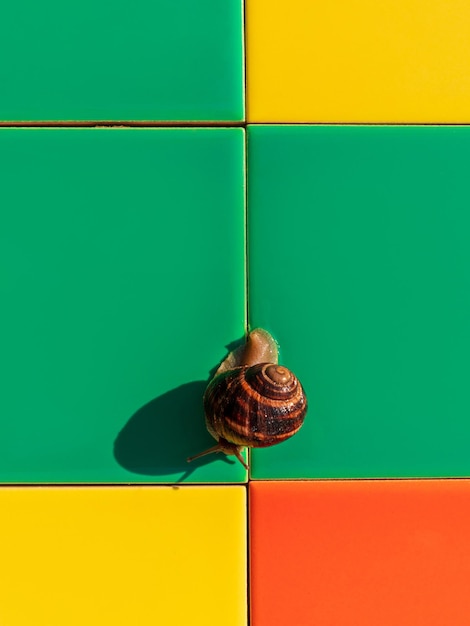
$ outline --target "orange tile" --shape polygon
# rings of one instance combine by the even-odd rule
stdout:
[[[419,481],[256,482],[250,484],[252,626],[274,626],[278,625],[353,626],[467,626],[470,618],[470,595],[467,590],[470,577],[470,545],[468,538],[470,523],[470,481],[431,480]]]

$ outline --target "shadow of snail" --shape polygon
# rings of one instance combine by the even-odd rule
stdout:
[[[166,392],[151,400],[134,413],[120,431],[114,442],[114,458],[123,468],[135,474],[160,477],[173,474],[183,474],[178,482],[187,478],[199,467],[212,461],[210,457],[201,459],[188,466],[187,457],[195,451],[209,447],[213,441],[205,426],[202,399],[206,388],[216,371],[215,367],[209,373],[208,379],[189,382]],[[245,342],[241,339],[226,346],[227,351],[232,351]],[[235,461],[222,457],[231,465]]]
[[[202,459],[194,466],[188,466],[186,459],[195,450],[211,445],[212,439],[205,427],[202,404],[202,398],[208,382],[200,380],[184,384],[157,397],[138,409],[131,417],[119,433],[114,444],[114,456],[118,463],[128,471],[138,474],[150,476],[162,476],[182,472],[186,476],[192,473],[198,466],[211,461]]]

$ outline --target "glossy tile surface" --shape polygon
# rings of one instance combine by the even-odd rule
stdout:
[[[373,123],[468,123],[470,119],[470,83],[468,79],[470,51],[470,5],[462,0],[370,0],[323,2],[300,0],[273,3],[269,0],[247,2],[247,115],[249,122]]]
[[[202,625],[216,624],[223,612],[225,625],[244,626],[246,622],[246,509],[244,487],[192,487],[76,488],[0,488],[0,509],[5,512],[0,522],[2,562],[0,573],[0,622],[9,626],[118,625],[138,624],[143,626],[160,623],[176,626],[186,623]],[[217,545],[225,546],[222,559]]]
[[[379,622],[384,626],[423,624],[434,626],[450,623],[459,626],[467,625],[470,606],[467,584],[470,573],[470,551],[467,539],[470,520],[470,483],[466,481],[372,481],[280,482],[250,483],[251,608],[252,623],[258,626],[280,626],[286,624],[302,624],[354,626],[374,626]]]
[[[211,369],[226,355],[226,345],[244,335],[244,131],[240,129],[158,130],[60,129],[0,130],[1,211],[0,224],[0,250],[2,278],[0,285],[0,377],[0,481],[46,483],[69,482],[173,482],[177,480],[211,482],[236,482],[245,480],[246,472],[239,463],[215,455],[188,465],[185,458],[215,443],[205,429],[201,398]]]
[[[187,0],[177,2],[138,0],[131,5],[120,1],[110,4],[102,0],[88,0],[64,3],[57,0],[45,0],[41,3],[27,0],[20,3],[7,3],[3,5],[0,32],[0,121],[59,120],[234,121],[243,119],[242,0],[202,0],[197,3]]]
[[[292,439],[276,447],[253,451],[252,459],[253,478],[378,477],[469,476],[470,398],[469,390],[470,316],[470,185],[467,168],[470,161],[470,129],[429,127],[249,127],[248,142],[249,303],[251,327],[267,327],[281,344],[281,361],[295,371],[306,387],[311,406],[302,430]]]

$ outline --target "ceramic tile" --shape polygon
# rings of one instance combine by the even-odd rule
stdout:
[[[470,193],[468,166],[470,159],[470,130],[466,127],[261,127],[249,127],[248,144],[249,302],[251,327],[264,326],[280,341],[282,362],[296,372],[306,387],[310,405],[303,429],[292,439],[276,447],[253,451],[252,469],[254,478],[377,477],[441,477],[470,475],[468,450],[470,403],[468,390],[470,339],[470,249],[468,245]]]
[[[46,483],[69,482],[241,482],[247,475],[240,463],[214,455],[188,465],[185,458],[215,443],[205,429],[201,398],[211,370],[226,354],[226,345],[244,335],[244,131],[240,129],[4,129],[0,131],[1,195],[0,251],[2,268],[0,326],[1,341],[0,370],[3,383],[0,392],[0,481]]]
[[[470,552],[467,539],[470,520],[470,481],[431,481],[363,481],[259,482],[250,484],[251,608],[251,623],[257,626],[280,626],[286,624],[304,624],[354,626],[358,625],[409,626],[420,624],[439,626],[447,623],[459,626],[467,625],[470,606],[467,585],[470,572]]]
[[[196,3],[189,0],[174,2],[139,0],[131,5],[121,1],[111,5],[103,0],[88,0],[64,3],[57,0],[46,0],[40,3],[27,0],[21,3],[8,3],[3,6],[0,43],[0,57],[4,60],[0,68],[0,121],[102,120],[189,121],[238,121],[243,119],[243,63],[242,0],[202,0]]]
[[[0,488],[0,508],[9,513],[0,521],[2,562],[0,577],[0,622],[12,626],[71,626],[112,624],[119,625],[137,624],[144,626],[159,623],[176,626],[187,623],[198,625],[216,624],[223,612],[225,625],[242,626],[246,624],[246,508],[244,487],[158,487],[18,488]],[[218,545],[224,546],[222,559],[220,552]]]
[[[467,79],[470,48],[470,5],[460,0],[405,0],[378,2],[371,0],[320,2],[305,0],[273,3],[268,0],[247,3],[247,117],[250,122],[377,123],[468,123],[470,119],[470,83]]]

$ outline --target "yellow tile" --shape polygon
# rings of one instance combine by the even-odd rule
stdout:
[[[0,492],[0,509],[2,513],[0,525],[0,624],[7,626],[105,626],[150,626],[215,625],[223,622],[225,626],[242,626],[246,624],[246,516],[244,487],[186,487],[176,488],[166,487],[98,488],[3,488]]]
[[[254,0],[247,3],[247,114],[249,122],[470,122],[470,3],[466,0],[340,0],[332,2],[314,2],[310,0],[295,0],[274,3],[270,0]]]

